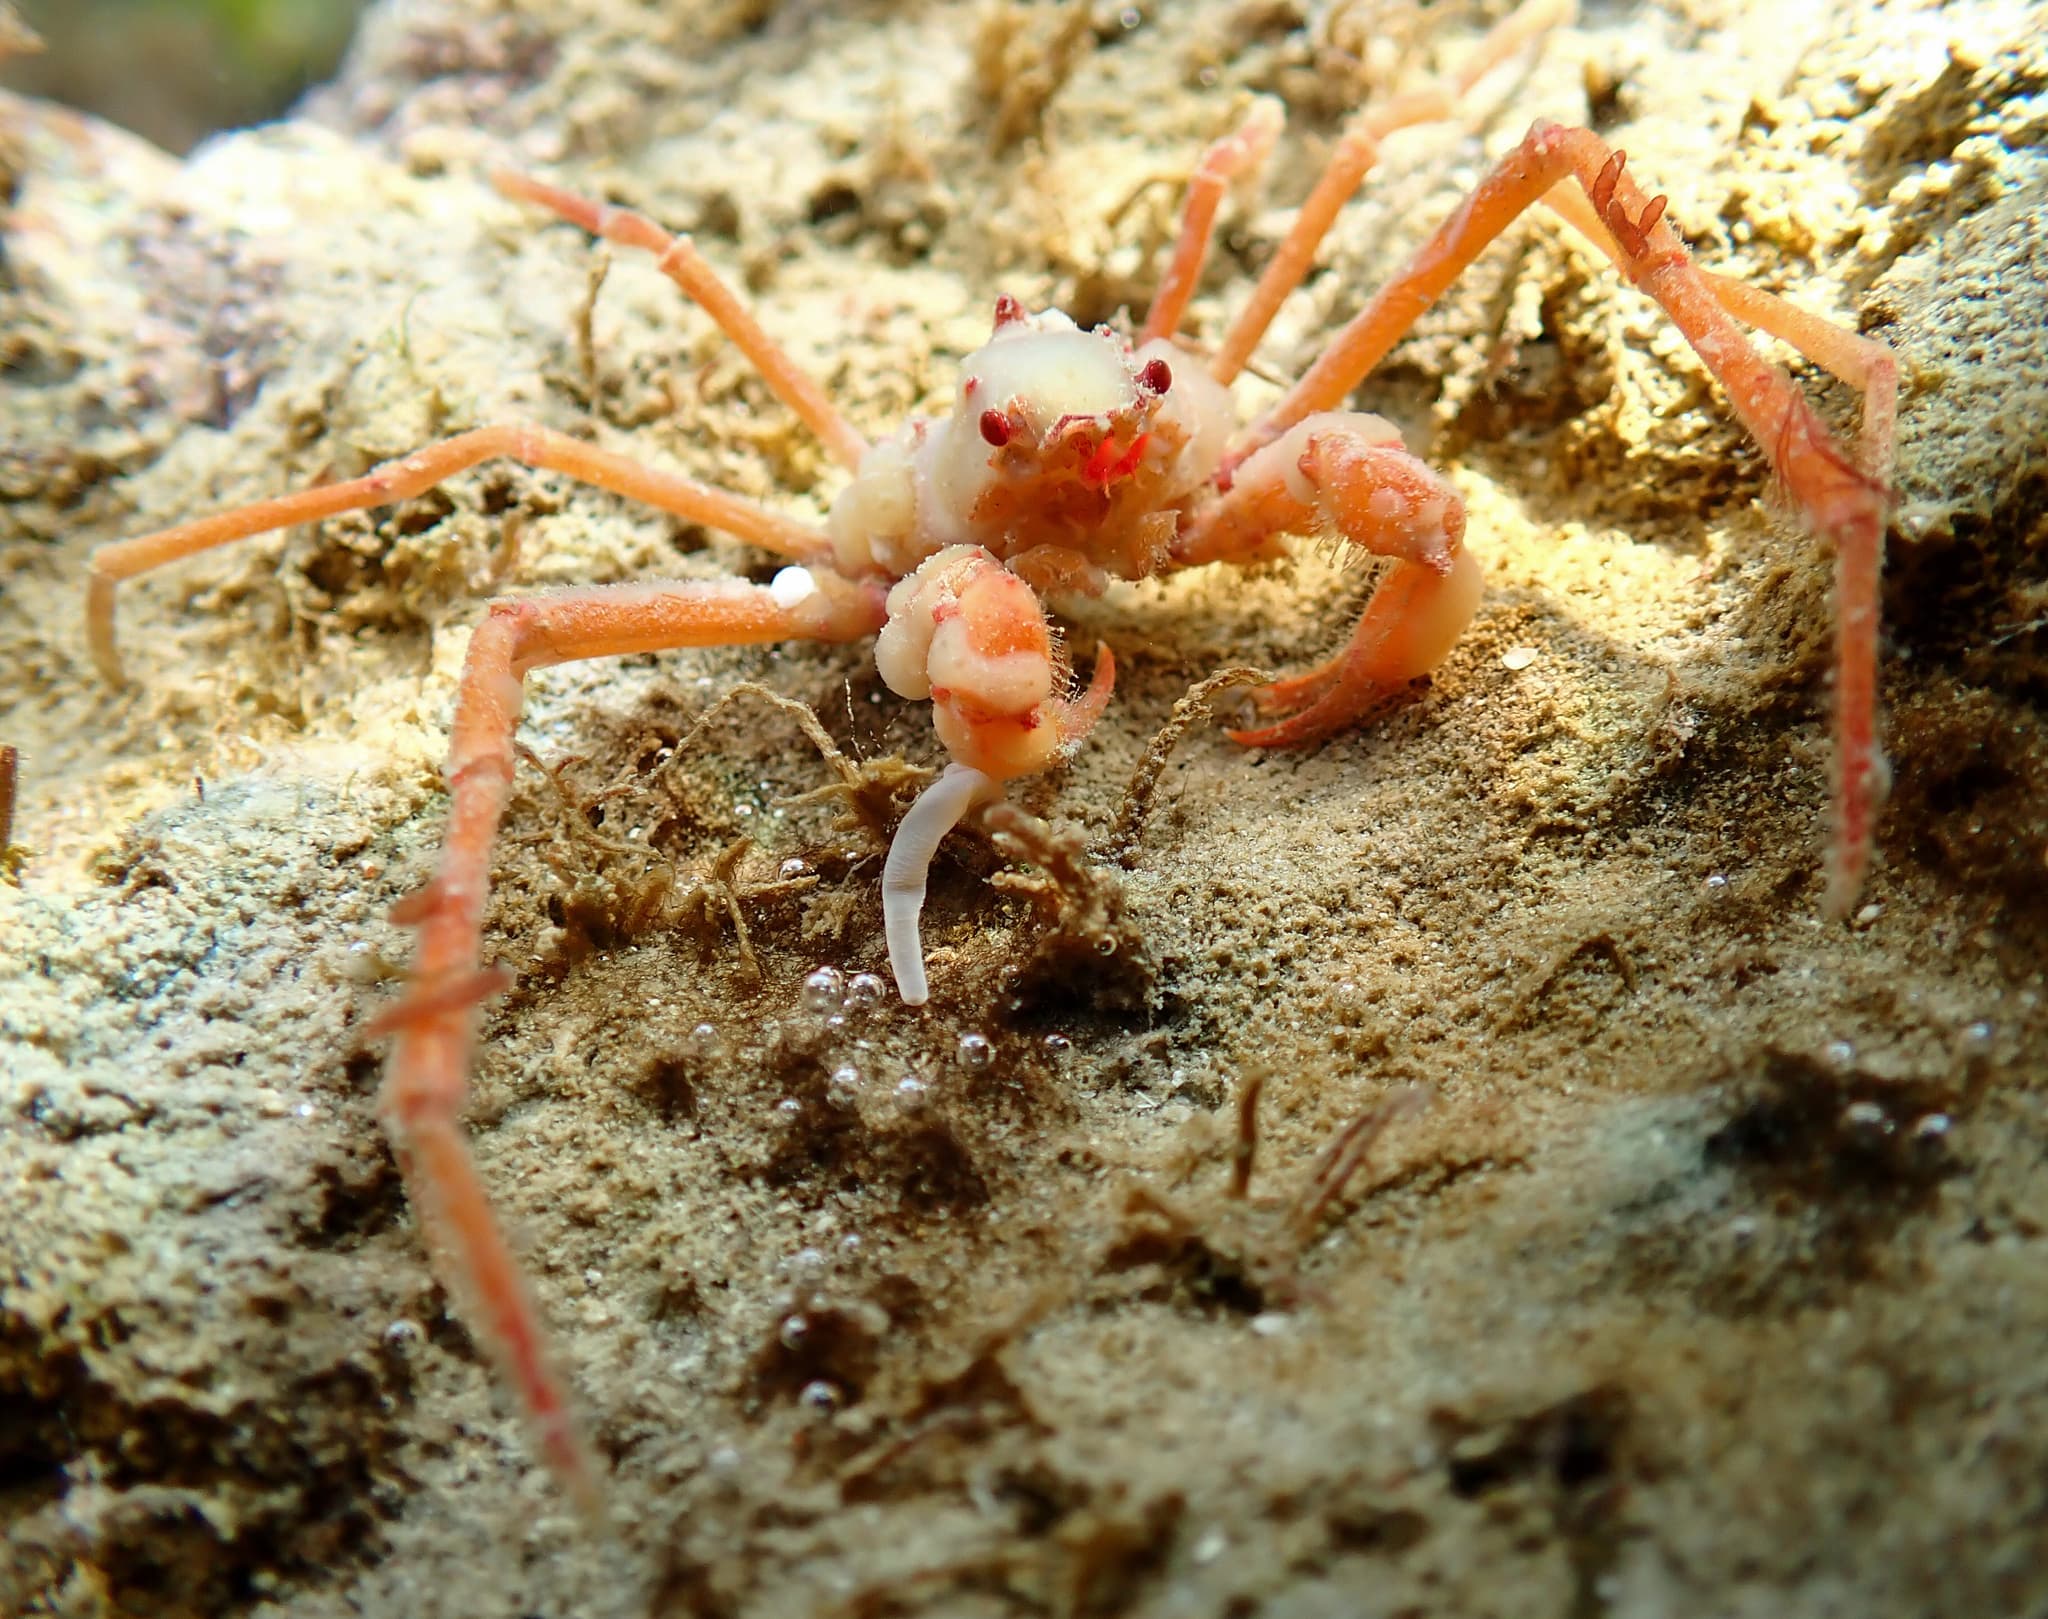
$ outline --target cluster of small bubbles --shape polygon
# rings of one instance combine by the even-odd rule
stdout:
[[[978,1032],[966,1032],[959,1036],[956,1049],[957,1059],[962,1067],[973,1072],[985,1071],[993,1064],[995,1053],[992,1042],[984,1035]]]
[[[895,1105],[900,1112],[910,1115],[922,1112],[929,1100],[929,1089],[925,1082],[913,1076],[907,1076],[896,1085],[894,1096]]]
[[[863,1077],[858,1067],[851,1062],[840,1065],[834,1069],[828,1080],[828,1099],[836,1106],[851,1106],[856,1100],[863,1083]]]
[[[784,1097],[776,1103],[776,1112],[786,1118],[793,1119],[800,1115],[802,1110],[801,1102],[793,1097]]]
[[[806,1384],[799,1394],[799,1403],[809,1412],[819,1415],[829,1415],[839,1407],[842,1397],[840,1389],[829,1380],[819,1379]]]
[[[696,1024],[690,1031],[687,1042],[688,1049],[692,1055],[708,1060],[718,1059],[725,1054],[724,1042],[716,1025],[707,1021]]]
[[[1824,1049],[1824,1056],[1831,1065],[1837,1068],[1845,1068],[1853,1061],[1855,1053],[1853,1045],[1849,1041],[1839,1039],[1829,1042]]]
[[[810,973],[802,983],[802,1004],[811,1012],[822,1014],[838,1011],[845,996],[845,976],[835,967],[823,966]]]
[[[1881,1137],[1890,1135],[1894,1128],[1892,1119],[1881,1105],[1873,1101],[1861,1100],[1849,1104],[1842,1113],[1843,1128],[1857,1134]]]
[[[862,972],[854,974],[848,982],[843,1005],[850,1011],[861,1012],[873,1010],[882,1004],[886,995],[886,986],[882,978],[873,973]]]
[[[782,861],[779,867],[779,878],[784,881],[790,881],[809,875],[810,869],[807,863],[801,857],[792,857]]]
[[[390,1350],[402,1354],[409,1353],[418,1347],[425,1339],[424,1329],[419,1323],[409,1318],[400,1318],[391,1322],[386,1328],[383,1335],[384,1343]]]
[[[793,1352],[801,1348],[810,1333],[811,1323],[803,1313],[793,1313],[783,1318],[778,1327],[778,1338],[783,1347]]]

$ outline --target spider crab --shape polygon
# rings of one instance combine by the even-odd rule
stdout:
[[[1266,159],[1282,126],[1279,105],[1264,97],[1198,161],[1164,280],[1136,339],[998,299],[992,338],[963,361],[952,409],[870,444],[778,346],[691,244],[644,217],[512,172],[491,175],[498,191],[618,244],[643,250],[722,330],[850,474],[821,529],[563,434],[527,425],[489,425],[439,441],[352,481],[307,489],[98,548],[92,555],[87,630],[98,669],[119,683],[113,611],[118,581],[235,539],[409,498],[489,458],[551,470],[736,536],[787,561],[772,583],[630,583],[492,600],[471,637],[456,700],[446,771],[451,807],[437,871],[393,915],[420,932],[407,988],[370,1031],[393,1038],[379,1109],[431,1247],[518,1397],[549,1466],[581,1502],[596,1504],[598,1474],[547,1353],[539,1316],[478,1177],[460,1127],[478,1008],[509,976],[482,964],[482,925],[494,838],[511,789],[524,676],[548,664],[671,648],[874,637],[881,676],[902,697],[929,700],[950,765],[903,818],[882,877],[886,946],[905,1002],[927,998],[917,919],[932,850],[967,811],[1074,752],[1110,699],[1114,659],[1099,648],[1091,683],[1077,691],[1041,599],[1208,564],[1270,558],[1286,534],[1332,535],[1390,564],[1336,657],[1256,693],[1269,722],[1231,735],[1251,747],[1307,744],[1353,722],[1385,693],[1435,669],[1472,617],[1482,588],[1459,496],[1378,417],[1343,409],[1345,400],[1460,271],[1529,207],[1546,202],[1665,310],[1712,372],[1806,524],[1835,549],[1838,609],[1833,824],[1826,907],[1840,916],[1859,892],[1886,774],[1875,736],[1876,589],[1888,503],[1897,367],[1886,347],[1700,267],[1613,150],[1593,131],[1538,121],[1273,407],[1241,426],[1228,392],[1284,299],[1305,278],[1320,240],[1395,128],[1453,116],[1480,75],[1572,13],[1571,0],[1528,0],[1485,36],[1456,77],[1354,115],[1261,280],[1212,355],[1177,339],[1226,188]],[[1841,449],[1790,379],[1755,350],[1742,324],[1776,335],[1865,395],[1860,445]]]

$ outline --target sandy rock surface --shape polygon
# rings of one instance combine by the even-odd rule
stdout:
[[[1537,115],[1596,124],[1709,262],[1885,338],[1906,362],[1884,676],[1896,786],[1856,922],[1822,924],[1829,561],[1775,509],[1758,461],[1675,332],[1547,218],[1512,231],[1360,392],[1458,483],[1490,581],[1478,621],[1428,690],[1353,736],[1264,758],[1197,724],[1173,750],[1129,870],[1099,860],[1141,758],[1189,686],[1226,664],[1300,668],[1343,635],[1361,579],[1317,551],[1261,572],[1119,587],[1069,613],[1077,648],[1108,637],[1123,671],[1113,710],[1071,770],[1017,793],[1077,872],[1064,890],[988,832],[947,845],[927,918],[935,1002],[919,1012],[805,982],[882,970],[874,835],[813,794],[833,778],[787,714],[751,695],[693,729],[719,695],[749,680],[810,705],[850,756],[939,763],[926,710],[888,695],[863,648],[677,653],[536,675],[486,942],[518,982],[486,1011],[470,1128],[611,1476],[611,1537],[569,1512],[430,1271],[372,1112],[380,1060],[361,1040],[409,948],[384,913],[430,869],[452,682],[484,596],[575,581],[768,573],[738,545],[518,466],[483,467],[430,496],[186,561],[122,592],[128,690],[97,684],[79,631],[85,554],[94,544],[329,477],[503,416],[528,417],[816,519],[840,476],[735,355],[647,264],[499,200],[480,171],[505,158],[685,227],[869,433],[943,400],[999,289],[1097,321],[1144,306],[1192,157],[1255,89],[1284,96],[1292,119],[1267,183],[1233,202],[1191,328],[1220,334],[1352,103],[1454,60],[1490,13],[1386,4],[859,5],[393,0],[297,121],[213,141],[184,163],[51,107],[1,100],[0,741],[22,749],[18,879],[0,897],[0,1614],[2004,1615],[2048,1611],[2048,1007],[2047,251],[2048,71],[2037,10],[2016,3],[1601,6],[1480,88],[1468,123],[1400,135],[1239,388],[1256,409]],[[1347,1185],[1320,1185],[1318,1160],[1362,1116],[1385,1127]],[[1245,1094],[1257,1088],[1250,1195],[1230,1195]],[[1854,424],[1854,398],[1800,367],[1832,422]]]

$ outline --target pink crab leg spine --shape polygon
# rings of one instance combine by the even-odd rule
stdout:
[[[1236,130],[1209,146],[1188,183],[1181,228],[1175,250],[1151,303],[1137,346],[1174,335],[1195,289],[1207,254],[1216,214],[1225,193],[1236,180],[1265,164],[1285,120],[1280,104],[1268,97],[1259,97]]]
[[[574,478],[725,532],[798,562],[824,562],[833,554],[826,534],[705,484],[649,468],[630,459],[551,430],[515,424],[497,424],[462,433],[376,467],[360,478],[292,493],[96,548],[89,559],[87,623],[90,650],[101,675],[113,685],[124,681],[115,636],[115,591],[120,580],[243,538],[410,498],[484,461],[501,458]]]
[[[1699,276],[1730,316],[1787,343],[1842,382],[1863,394],[1858,458],[1863,470],[1880,483],[1890,484],[1896,420],[1898,359],[1889,347],[1740,280],[1702,269]],[[1626,276],[1629,258],[1573,180],[1551,188],[1544,202],[1600,250]]]
[[[677,647],[746,644],[799,638],[844,642],[872,633],[883,620],[879,593],[827,577],[802,592],[734,583],[607,586],[494,602],[472,637],[459,684],[446,773],[452,801],[440,861],[432,880],[396,913],[420,928],[406,996],[378,1019],[376,1028],[396,1034],[378,1106],[423,1225],[460,1299],[472,1309],[532,1425],[547,1463],[581,1503],[597,1502],[596,1475],[560,1380],[549,1363],[539,1317],[462,1138],[458,1120],[471,1064],[477,1003],[497,985],[479,963],[492,848],[514,776],[513,738],[528,670],[568,661]]]
[[[1844,456],[1792,381],[1751,346],[1662,217],[1662,199],[1646,200],[1613,151],[1596,133],[1538,121],[1521,144],[1492,171],[1413,259],[1343,330],[1288,394],[1254,426],[1226,463],[1225,476],[1249,453],[1313,412],[1334,408],[1362,380],[1458,274],[1520,214],[1561,181],[1575,177],[1611,229],[1618,219],[1637,240],[1625,246],[1629,279],[1660,304],[1714,375],[1812,529],[1835,544],[1837,560],[1837,672],[1833,847],[1824,904],[1829,916],[1841,916],[1853,903],[1868,867],[1876,811],[1885,790],[1886,770],[1875,736],[1877,589],[1889,492],[1884,484]],[[1888,448],[1867,454],[1875,464],[1889,465]]]
[[[1485,35],[1449,84],[1410,93],[1359,112],[1343,130],[1320,177],[1227,333],[1209,369],[1217,381],[1227,384],[1238,376],[1288,295],[1306,279],[1317,249],[1336,218],[1378,160],[1381,140],[1398,129],[1454,117],[1460,102],[1486,73],[1548,30],[1568,24],[1576,15],[1576,0],[1527,0]]]
[[[744,354],[778,398],[800,418],[844,467],[856,471],[869,446],[865,438],[846,421],[822,389],[759,324],[742,300],[716,274],[688,236],[674,235],[640,213],[590,200],[513,170],[493,169],[489,179],[502,196],[542,206],[597,237],[652,253],[659,270],[697,304]]]

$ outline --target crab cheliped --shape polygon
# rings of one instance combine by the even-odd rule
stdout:
[[[1304,744],[1329,735],[1441,663],[1476,611],[1483,585],[1458,494],[1377,417],[1342,408],[1349,395],[1465,266],[1530,206],[1544,201],[1662,307],[1717,379],[1805,524],[1835,549],[1838,609],[1832,840],[1824,905],[1839,917],[1860,890],[1886,774],[1875,734],[1877,582],[1888,503],[1897,366],[1886,347],[1700,267],[1613,150],[1594,132],[1539,121],[1275,404],[1240,426],[1229,391],[1283,300],[1307,276],[1320,240],[1395,128],[1454,116],[1479,77],[1571,12],[1570,0],[1528,0],[1482,40],[1456,77],[1355,114],[1261,279],[1212,354],[1178,337],[1225,190],[1264,162],[1282,126],[1279,105],[1263,97],[1198,162],[1165,278],[1135,339],[998,298],[993,336],[962,362],[952,409],[870,444],[775,343],[691,244],[644,218],[509,171],[492,174],[498,192],[655,258],[850,473],[822,528],[560,433],[523,425],[489,425],[445,439],[348,482],[317,487],[100,547],[92,556],[87,629],[97,666],[118,683],[113,597],[119,580],[242,537],[404,500],[492,457],[554,471],[739,537],[787,561],[771,583],[631,583],[493,600],[472,635],[459,684],[447,763],[449,822],[435,875],[393,913],[420,931],[406,991],[372,1026],[393,1039],[379,1110],[429,1242],[528,1415],[545,1459],[579,1500],[595,1501],[597,1473],[547,1354],[539,1318],[473,1165],[460,1125],[479,1006],[507,977],[482,963],[482,924],[495,836],[511,790],[524,675],[548,664],[671,648],[874,637],[881,678],[903,698],[929,699],[949,766],[903,817],[881,876],[886,950],[905,1003],[928,997],[918,920],[933,850],[965,813],[1073,754],[1109,702],[1115,664],[1099,647],[1089,684],[1077,689],[1042,600],[1202,565],[1270,559],[1285,535],[1333,536],[1389,563],[1341,651],[1319,667],[1258,690],[1267,723],[1230,734],[1254,748]],[[1738,322],[1781,338],[1865,396],[1858,451],[1841,448],[1785,373],[1759,355]]]

